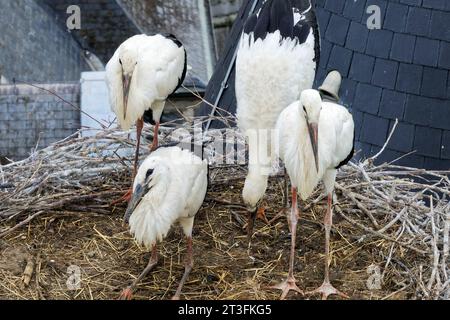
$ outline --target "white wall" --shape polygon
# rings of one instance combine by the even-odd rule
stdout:
[[[105,80],[105,72],[83,72],[81,76],[81,110],[83,111],[81,115],[81,124],[82,128],[86,128],[101,129],[101,124],[92,119],[84,113],[90,114],[90,116],[108,127],[115,119],[115,116],[110,107],[108,95],[108,91]],[[87,136],[95,134],[95,131],[84,131],[83,135]]]

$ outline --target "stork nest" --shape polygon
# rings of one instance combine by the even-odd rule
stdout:
[[[27,159],[0,167],[0,299],[113,299],[141,273],[151,254],[137,245],[122,222],[126,204],[115,206],[110,204],[130,187],[131,165],[134,142],[130,140],[130,133],[106,128],[92,137],[82,137],[78,134],[40,151],[36,151]],[[450,288],[449,267],[450,188],[449,173],[402,167],[391,164],[373,165],[374,158],[342,167],[337,177],[331,245],[332,257],[330,261],[331,282],[353,299],[449,299]],[[247,212],[241,201],[241,193],[246,172],[245,165],[211,165],[209,192],[197,216],[194,229],[194,268],[184,288],[182,297],[186,299],[278,299],[280,293],[267,288],[287,277],[290,236],[285,219],[276,219],[277,215],[284,207],[285,188],[283,175],[271,177],[264,202],[265,212],[271,224],[257,221],[250,251],[247,247],[245,228]],[[298,228],[295,274],[299,287],[306,290],[314,289],[322,283],[324,267],[324,230],[322,220],[327,203],[320,186],[307,202],[300,203],[301,213]],[[139,286],[134,297],[138,299],[167,299],[173,294],[182,275],[185,243],[179,228],[175,227],[160,247],[159,265]],[[288,299],[316,299],[320,296],[301,296],[290,292]],[[174,129],[162,128],[163,143]],[[74,277],[82,278],[79,285]],[[152,135],[147,127],[146,134]]]

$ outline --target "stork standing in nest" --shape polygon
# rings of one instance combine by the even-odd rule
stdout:
[[[297,192],[302,200],[306,200],[313,192],[320,180],[322,180],[328,197],[327,208],[324,220],[325,230],[325,273],[323,285],[311,293],[321,293],[324,300],[331,294],[345,295],[336,289],[330,284],[329,273],[330,247],[330,232],[332,224],[332,198],[337,170],[352,158],[354,151],[354,124],[352,115],[342,106],[337,103],[341,77],[338,72],[333,71],[328,76],[320,90],[325,101],[323,101],[319,92],[315,90],[309,89],[302,92],[300,100],[292,104],[282,112],[277,122],[277,129],[279,136],[279,156],[283,160],[292,185],[292,208],[288,220],[291,232],[291,245],[289,271],[287,280],[273,288],[282,289],[282,300],[292,290],[303,293],[297,286],[293,273],[295,257],[296,230],[299,213],[297,201]]]
[[[315,76],[320,54],[319,32],[314,9],[309,0],[267,0],[259,11],[248,18],[238,48],[236,66],[237,122],[239,128],[247,138],[249,146],[249,161],[248,172],[243,190],[243,199],[250,214],[247,226],[250,241],[254,223],[257,216],[266,221],[263,208],[258,208],[267,188],[268,180],[274,156],[271,135],[281,111],[299,98],[302,91],[312,87]]]
[[[129,130],[134,123],[137,128],[137,141],[133,175],[133,180],[136,175],[137,170],[141,135],[144,123],[144,117],[149,120],[154,126],[153,142],[151,148],[152,152],[158,145],[158,134],[161,116],[165,105],[166,99],[180,87],[185,78],[187,70],[187,55],[184,46],[174,35],[165,35],[157,34],[152,36],[140,35],[133,36],[120,45],[106,66],[106,81],[109,89],[110,105],[117,118],[122,130]],[[131,190],[129,190],[122,200],[129,200],[131,196]]]
[[[187,239],[187,249],[184,274],[173,299],[179,299],[182,288],[193,266],[192,247],[192,231],[195,216],[202,204],[206,195],[208,166],[206,160],[201,159],[189,151],[183,150],[178,147],[161,147],[150,154],[140,167],[134,183],[132,198],[128,206],[125,216],[125,221],[129,223],[131,232],[134,236],[137,242],[152,250],[151,258],[147,266],[138,278],[127,288],[122,292],[121,299],[131,299],[133,291],[137,285],[158,263],[157,242],[162,241],[174,223],[179,222]]]

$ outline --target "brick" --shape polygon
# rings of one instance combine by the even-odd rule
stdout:
[[[441,149],[441,137],[442,133],[441,130],[428,127],[416,126],[415,138],[414,145],[414,149],[417,150],[417,154],[420,155],[439,158]]]
[[[317,18],[320,28],[321,38],[323,39],[325,35],[325,31],[327,28],[330,18],[331,14],[328,11],[324,10],[316,10],[316,14]]]
[[[328,64],[328,70],[333,70],[331,69],[337,70],[341,73],[343,77],[347,77],[349,70],[350,65],[352,58],[353,52],[350,50],[338,46],[334,46],[331,52],[330,58]]]
[[[359,111],[353,110],[352,113],[353,118],[355,125],[355,140],[359,140],[361,129],[363,121],[363,115],[365,114]]]
[[[394,150],[407,153],[413,151],[413,146],[415,131],[415,125],[399,122],[395,130],[389,143],[389,148]],[[394,122],[395,121],[391,121],[388,133],[391,132]]]
[[[381,98],[382,93],[382,89],[374,86],[361,83],[360,82],[357,86],[353,108],[357,109],[357,110],[370,113],[375,115],[378,114],[379,105]]]
[[[383,90],[382,98],[381,100],[379,114],[380,115],[386,118],[393,119],[398,119],[402,121],[406,102],[406,94],[394,91],[388,90]]]
[[[368,158],[371,154],[371,148],[372,146],[370,144],[358,141],[358,142],[355,143],[355,150],[357,151],[361,151],[355,157],[356,160],[360,160]]]
[[[366,25],[363,25],[355,22],[351,22],[348,32],[347,37],[346,43],[345,47],[355,51],[362,52],[364,52],[366,48],[367,39],[368,39],[369,30]]]
[[[370,83],[371,81],[373,71],[375,63],[375,58],[362,54],[355,53],[353,57],[350,71],[349,76],[352,79],[361,82]]]
[[[384,22],[384,28],[392,31],[399,32],[404,32],[406,27],[406,23],[408,12],[408,6],[396,3],[390,2],[388,5]]]
[[[423,67],[414,65],[405,64],[401,63],[399,69],[397,80],[396,89],[408,93],[419,94],[421,86],[422,81]]]
[[[325,6],[326,9],[332,12],[339,14],[341,14],[343,11],[345,3],[345,0],[327,0]]]
[[[444,159],[450,159],[450,131],[444,131],[443,133],[442,140],[441,153],[441,157]]]
[[[441,42],[440,45],[440,52],[439,57],[438,66],[442,68],[450,69],[450,43],[446,42]]]
[[[415,153],[408,155],[401,159],[396,162],[397,165],[402,166],[406,166],[416,168],[423,168],[424,164],[424,161],[425,157],[418,155]]]
[[[390,163],[399,158],[402,156],[402,153],[386,148],[375,161],[375,165],[380,165],[384,163]],[[372,151],[373,153],[377,153],[378,149],[380,149],[379,146],[376,150],[375,147]]]
[[[423,78],[422,83],[421,94],[428,97],[432,97],[445,99],[447,94],[446,89],[447,91],[447,84],[448,72],[447,70],[443,70],[425,67],[423,73]]]
[[[389,120],[368,114],[364,114],[363,124],[361,130],[360,140],[363,142],[369,143],[377,146],[381,146],[385,143],[387,135],[389,124]]]
[[[437,66],[438,59],[439,55],[439,41],[425,38],[421,37],[416,38],[416,42],[413,61],[415,64],[419,64],[427,66]]]
[[[450,71],[449,74],[447,82],[447,99],[450,99]]]
[[[326,40],[322,40],[321,45],[320,62],[320,66],[321,66],[326,69],[327,67],[331,51],[331,50],[333,46],[331,43]]]
[[[450,41],[450,12],[446,12],[434,10],[431,19],[431,26],[429,34],[430,37],[443,40]]]
[[[428,35],[429,30],[430,28],[431,10],[422,8],[410,7],[408,16],[407,21],[406,32],[411,34],[424,36]]]
[[[433,158],[425,158],[424,168],[430,170],[443,170],[448,171],[450,168],[450,160],[446,160]]]
[[[353,102],[356,90],[356,85],[358,84],[354,81],[345,78],[342,82],[340,92],[340,97],[342,101],[343,101],[345,105],[349,105]]]
[[[381,59],[376,59],[374,71],[372,78],[372,82],[373,84],[384,88],[393,89],[395,88],[396,81],[398,68],[398,63],[392,61]]]
[[[446,8],[446,2],[448,2],[448,0],[423,0],[423,7],[434,9],[445,10]]]
[[[390,54],[390,58],[401,62],[408,62],[408,63],[412,62],[414,52],[416,37],[414,36],[397,33],[394,36],[391,50]]]
[[[345,17],[355,21],[361,21],[361,19],[366,9],[366,1],[364,0],[355,0],[351,1],[345,1],[345,6],[343,12],[343,14]]]
[[[345,42],[347,35],[348,29],[350,24],[349,20],[346,19],[337,15],[333,14],[330,19],[325,35],[325,38],[329,41],[333,43],[338,44],[342,46],[346,43]]]
[[[433,103],[431,107],[431,125],[432,127],[450,130],[450,100],[447,99],[443,100],[438,99],[434,99]]]
[[[435,103],[434,99],[418,96],[413,95],[409,95],[406,102],[404,120],[414,124],[418,124],[428,126],[431,124],[431,118],[433,103]]]
[[[391,47],[393,36],[393,32],[386,30],[370,30],[369,32],[368,41],[366,49],[366,53],[381,58],[388,58]]]
[[[423,0],[400,0],[400,3],[411,5],[420,6],[422,1]]]

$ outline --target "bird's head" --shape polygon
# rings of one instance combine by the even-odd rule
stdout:
[[[121,66],[122,72],[123,97],[124,101],[124,120],[126,117],[128,98],[132,79],[137,63],[137,52],[131,48],[125,46],[120,50],[119,57],[119,62]]]
[[[322,109],[322,101],[320,95],[318,91],[312,89],[308,89],[303,91],[300,98],[300,104],[303,109],[308,127],[308,130],[315,161],[316,168],[319,172],[318,155],[318,127],[321,109]]]
[[[128,223],[131,216],[134,211],[138,206],[147,194],[158,182],[161,178],[161,176],[165,174],[167,170],[167,168],[158,164],[158,158],[152,157],[146,159],[142,164],[139,169],[136,175],[133,187],[133,192],[132,197],[128,205],[124,218],[124,222]]]

